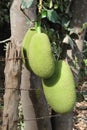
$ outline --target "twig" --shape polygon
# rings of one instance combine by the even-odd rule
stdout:
[[[42,4],[43,0],[39,0],[39,7],[38,8],[40,14],[42,10]]]
[[[11,38],[10,38],[0,41],[0,44],[8,42],[12,41],[11,40]]]
[[[21,7],[20,5],[20,9],[26,18],[28,18],[28,20],[32,23],[36,22],[32,20],[31,19],[25,11],[25,10],[21,8]]]

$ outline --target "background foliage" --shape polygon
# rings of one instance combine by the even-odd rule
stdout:
[[[3,40],[10,36],[10,15],[9,14],[11,2],[13,0],[0,0],[0,40]]]

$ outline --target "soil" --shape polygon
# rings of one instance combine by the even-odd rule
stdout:
[[[78,100],[78,102],[76,102],[76,105],[73,112],[74,116],[73,115],[73,120],[74,124],[73,122],[74,125],[73,130],[87,130],[87,80],[86,80],[80,84],[77,90]],[[0,130],[1,130],[2,123],[3,109],[3,103],[4,89],[4,80],[5,82],[4,72],[5,62],[1,60],[1,61],[0,62]],[[0,57],[0,59],[2,59],[2,57]]]
[[[78,89],[78,93],[77,94],[79,98],[77,103],[76,104],[74,111],[74,119],[73,117],[74,121],[74,126],[73,130],[87,130],[87,80],[86,80],[80,85],[79,85]]]

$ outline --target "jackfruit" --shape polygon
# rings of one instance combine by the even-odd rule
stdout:
[[[49,78],[54,72],[55,68],[55,64],[54,59],[52,53],[51,46],[48,36],[44,33],[37,33],[32,37],[29,47],[29,60],[30,66],[33,72],[37,75],[42,78]]]
[[[55,70],[54,74],[48,79],[44,79],[42,80],[43,88],[44,93],[47,101],[50,106],[51,106],[54,111],[62,114],[70,112],[72,109],[73,111],[74,104],[75,106],[76,97],[75,84],[74,80],[73,75],[69,66],[65,61],[59,60],[60,61],[56,61]]]
[[[29,50],[29,45],[32,37],[36,32],[37,31],[33,28],[32,28],[28,30],[25,35],[22,43],[22,56],[23,62],[26,68],[29,69],[30,69],[29,60],[28,54]]]

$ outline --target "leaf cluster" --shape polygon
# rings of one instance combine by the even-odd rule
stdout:
[[[52,49],[53,51],[54,57],[59,58],[62,51],[63,46],[63,42],[66,37],[67,37],[68,41],[67,39],[67,44],[70,44],[71,47],[75,46],[74,45],[74,43],[72,39],[72,34],[74,33],[70,27],[71,14],[70,9],[70,4],[71,4],[70,0],[45,0],[42,2],[41,9],[41,13],[40,11],[41,17],[41,21],[42,25],[41,23],[42,31],[46,33],[49,37],[52,45]],[[39,4],[40,0],[39,2],[38,0],[38,6]]]

